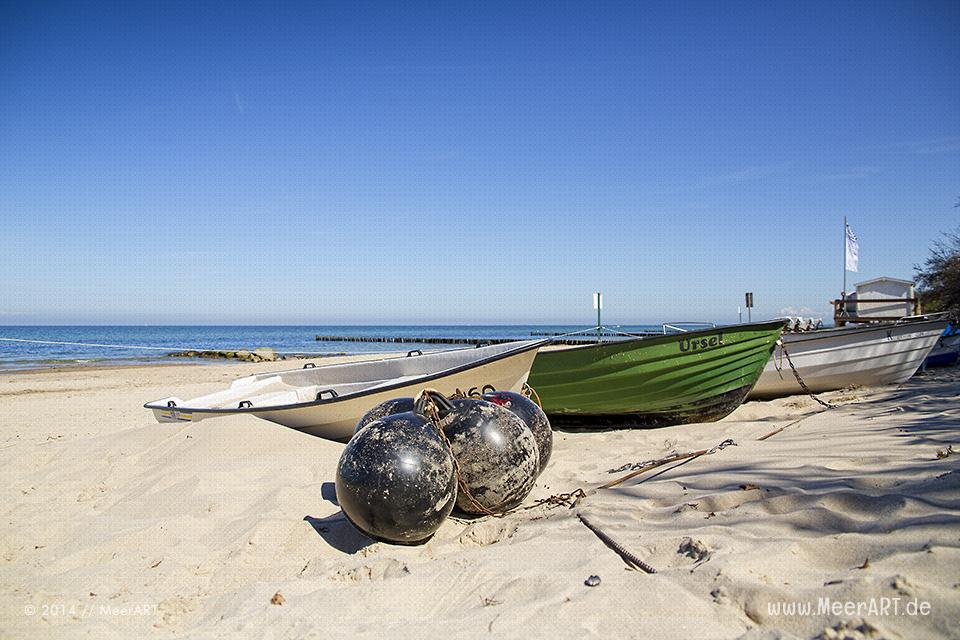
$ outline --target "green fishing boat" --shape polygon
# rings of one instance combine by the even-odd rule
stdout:
[[[605,342],[581,346],[541,350],[535,359],[528,382],[538,395],[544,409],[555,426],[594,426],[649,427],[720,420],[739,406],[756,383],[770,357],[784,324],[781,320],[728,326]]]

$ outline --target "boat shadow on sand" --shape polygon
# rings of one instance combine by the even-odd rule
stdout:
[[[709,464],[693,465],[660,480],[682,485],[685,497],[697,511],[708,512],[709,526],[720,525],[727,527],[773,515],[783,523],[809,535],[892,532],[915,528],[929,532],[932,540],[955,547],[955,537],[947,533],[960,525],[960,455],[946,451],[951,442],[955,445],[960,416],[960,368],[947,372],[920,376],[872,403],[866,402],[839,409],[856,415],[856,423],[846,422],[846,433],[838,433],[838,444],[831,444],[828,438],[813,445],[820,448],[817,457],[797,466],[779,464],[784,454],[768,458],[759,451],[753,460],[733,463],[718,459]],[[647,515],[651,521],[675,522],[674,504],[667,500],[657,512]],[[653,497],[640,483],[619,489],[619,496],[640,499]],[[803,439],[803,423],[779,437]],[[907,448],[887,448],[888,437],[907,444]],[[855,447],[862,430],[864,449]]]
[[[347,554],[354,554],[376,542],[358,531],[347,519],[342,510],[334,514],[323,518],[318,518],[308,515],[303,518],[329,545]],[[331,482],[324,482],[321,487],[321,497],[336,506],[340,506],[337,500],[335,485]]]

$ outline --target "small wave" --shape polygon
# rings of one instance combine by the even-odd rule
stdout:
[[[156,364],[170,361],[157,357],[130,356],[132,357],[94,358],[40,358],[12,359],[0,360],[0,372],[19,371],[60,367],[109,366],[115,365],[119,366],[145,364]]]

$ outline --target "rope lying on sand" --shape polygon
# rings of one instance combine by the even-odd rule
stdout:
[[[791,422],[758,438],[757,441],[764,441],[775,435],[779,434],[786,429],[795,425],[807,419],[824,412],[827,409],[824,409]]]
[[[627,464],[615,469],[610,469],[608,473],[630,472],[611,481],[588,490],[578,488],[570,492],[553,495],[536,501],[530,505],[499,513],[495,513],[485,510],[488,516],[503,517],[515,512],[525,511],[541,507],[554,508],[564,505],[571,509],[578,506],[582,500],[602,490],[615,487],[648,471],[676,462],[674,466],[646,478],[642,481],[649,480],[703,456],[712,455],[728,447],[738,445],[731,439],[725,439],[713,447],[686,453],[675,453],[659,459]],[[596,526],[583,515],[578,513],[577,518],[632,568],[641,570],[649,574],[657,573],[656,569],[636,555]],[[785,430],[815,415],[822,413],[825,409],[788,423],[758,438],[757,441],[764,441]],[[834,407],[821,402],[827,408]]]
[[[644,473],[675,462],[680,463],[646,478],[644,482],[692,461],[703,456],[712,455],[730,446],[738,446],[732,439],[725,439],[713,447],[685,453],[675,453],[658,459],[624,465],[614,469],[610,469],[607,473],[616,473],[629,470],[629,473],[591,489],[578,488],[572,491],[553,495],[536,501],[530,505],[517,508],[509,512],[497,515],[501,517],[512,512],[528,510],[544,506],[548,508],[563,506],[574,508],[584,499],[602,490],[613,488]],[[788,423],[758,438],[757,441],[764,441],[805,420],[824,412],[821,410]]]
[[[544,506],[552,509],[563,505],[573,509],[584,499],[602,490],[614,487],[647,471],[675,462],[685,463],[704,455],[710,455],[730,446],[736,446],[735,442],[729,438],[712,448],[681,454],[672,454],[663,458],[634,465],[627,465],[623,468],[610,471],[614,472],[628,468],[634,469],[629,473],[602,485],[587,490],[579,488],[569,492],[553,495],[536,501],[529,505],[498,514],[498,518],[511,513],[533,509]]]

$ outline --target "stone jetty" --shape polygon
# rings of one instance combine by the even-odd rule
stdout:
[[[422,344],[470,345],[481,346],[516,342],[523,339],[519,338],[468,338],[446,337],[419,337],[397,336],[349,336],[315,335],[316,341],[325,342],[383,343]],[[572,345],[590,344],[596,342],[595,334],[581,338],[562,338],[551,341],[553,344]]]
[[[267,347],[261,347],[250,350],[189,350],[167,353],[167,357],[184,358],[233,359],[248,362],[270,362],[293,359],[297,360],[310,358],[329,357],[347,355],[343,353],[334,353],[312,354],[308,353],[286,354],[277,354],[274,349]]]

